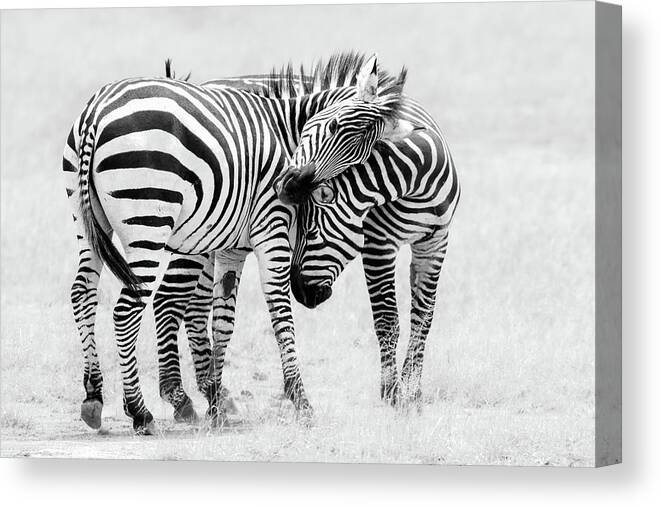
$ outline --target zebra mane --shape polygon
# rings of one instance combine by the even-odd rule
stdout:
[[[352,86],[356,85],[358,74],[367,60],[367,55],[354,51],[347,51],[334,54],[326,61],[320,59],[306,72],[305,67],[301,64],[297,73],[291,61],[277,70],[274,66],[267,79],[259,88],[249,90],[250,92],[264,97],[286,99],[341,87]],[[391,119],[398,117],[403,98],[402,92],[407,76],[407,70],[404,66],[397,75],[391,74],[378,66],[378,97],[375,103],[379,108],[384,118]],[[165,68],[166,78],[177,79],[172,66],[172,61],[168,58],[165,62]],[[179,80],[188,81],[191,75],[190,71],[187,76]]]
[[[172,67],[172,62],[171,58],[167,58],[165,61],[165,70],[166,78],[171,79],[177,79],[173,68]],[[188,75],[181,79],[180,80],[186,81],[190,81],[189,80],[191,76],[191,72],[189,72]]]
[[[334,53],[327,61],[318,60],[307,73],[301,64],[299,72],[295,74],[293,64],[290,62],[279,70],[274,68],[270,73],[268,82],[264,88],[253,92],[266,97],[281,98],[288,98],[341,87],[356,85],[358,74],[367,60],[367,55],[354,51]],[[377,104],[386,118],[397,117],[402,101],[402,91],[407,75],[407,69],[403,66],[398,75],[393,75],[378,66],[378,95]]]

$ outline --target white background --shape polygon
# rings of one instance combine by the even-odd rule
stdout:
[[[659,342],[661,331],[656,317],[661,308],[658,296],[659,266],[654,261],[661,260],[658,217],[661,200],[655,194],[660,185],[659,126],[660,55],[659,2],[638,0],[623,0],[623,121],[623,272],[624,464],[596,470],[516,468],[232,463],[45,460],[0,460],[0,494],[4,505],[106,505],[235,504],[242,505],[255,503],[272,505],[306,503],[317,505],[355,504],[456,505],[578,505],[597,503],[604,505],[647,505],[659,498],[661,469],[658,463],[660,415],[659,399],[661,349]],[[53,6],[45,2],[1,1],[2,8]],[[142,2],[138,5],[224,4],[241,2],[202,1],[180,2]],[[133,5],[129,2],[104,1],[93,6]],[[83,2],[60,2],[56,5],[78,8]],[[279,2],[244,2],[258,4]]]

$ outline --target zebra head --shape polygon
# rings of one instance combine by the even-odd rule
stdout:
[[[406,134],[407,128],[412,130],[412,125],[398,120],[400,106],[402,101],[402,89],[407,75],[404,68],[397,77],[379,72],[376,55],[372,55],[362,67],[356,77],[356,84],[350,88],[353,93],[347,94],[345,99],[329,105],[313,116],[306,122],[300,134],[299,142],[292,156],[291,164],[287,171],[290,176],[303,177],[303,182],[307,173],[314,172],[314,181],[327,180],[339,174],[352,165],[363,163],[370,155],[377,141],[382,140],[393,140]],[[279,197],[286,202],[296,203],[296,198],[289,197],[287,187],[283,187]]]
[[[363,244],[362,222],[367,210],[364,206],[353,200],[346,179],[342,177],[316,184],[312,182],[309,198],[302,201],[297,208],[296,214],[295,241],[293,245],[291,272],[291,285],[294,296],[297,301],[309,308],[314,308],[329,298],[332,293],[332,285],[348,263],[360,252]]]
[[[330,297],[333,283],[345,267],[359,252],[363,243],[362,220],[373,204],[356,197],[353,187],[358,183],[351,175],[362,168],[347,172],[348,178],[334,178],[348,168],[366,162],[378,141],[397,141],[409,135],[416,128],[399,115],[406,72],[404,68],[397,78],[379,74],[376,56],[372,56],[362,68],[357,77],[354,95],[322,110],[306,122],[290,166],[274,186],[279,197],[284,203],[297,205],[297,232],[292,261],[291,282],[295,299],[312,309]]]

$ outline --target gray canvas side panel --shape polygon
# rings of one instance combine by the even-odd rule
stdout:
[[[596,173],[595,177],[596,205],[595,283],[596,301],[595,388],[596,392],[595,421],[595,461],[597,467],[621,462],[622,420],[622,332],[622,274],[621,253],[622,221],[621,148],[622,144],[621,121],[621,61],[622,57],[621,32],[621,6],[596,2],[596,63],[595,76],[596,88],[595,147]]]

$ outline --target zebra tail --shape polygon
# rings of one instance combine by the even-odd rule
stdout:
[[[95,189],[91,172],[95,142],[95,131],[94,126],[90,124],[81,139],[79,151],[79,182],[80,212],[87,240],[94,251],[111,271],[127,288],[133,292],[139,293],[142,287],[142,283],[113,243],[110,237],[105,233],[93,211],[91,196]]]

